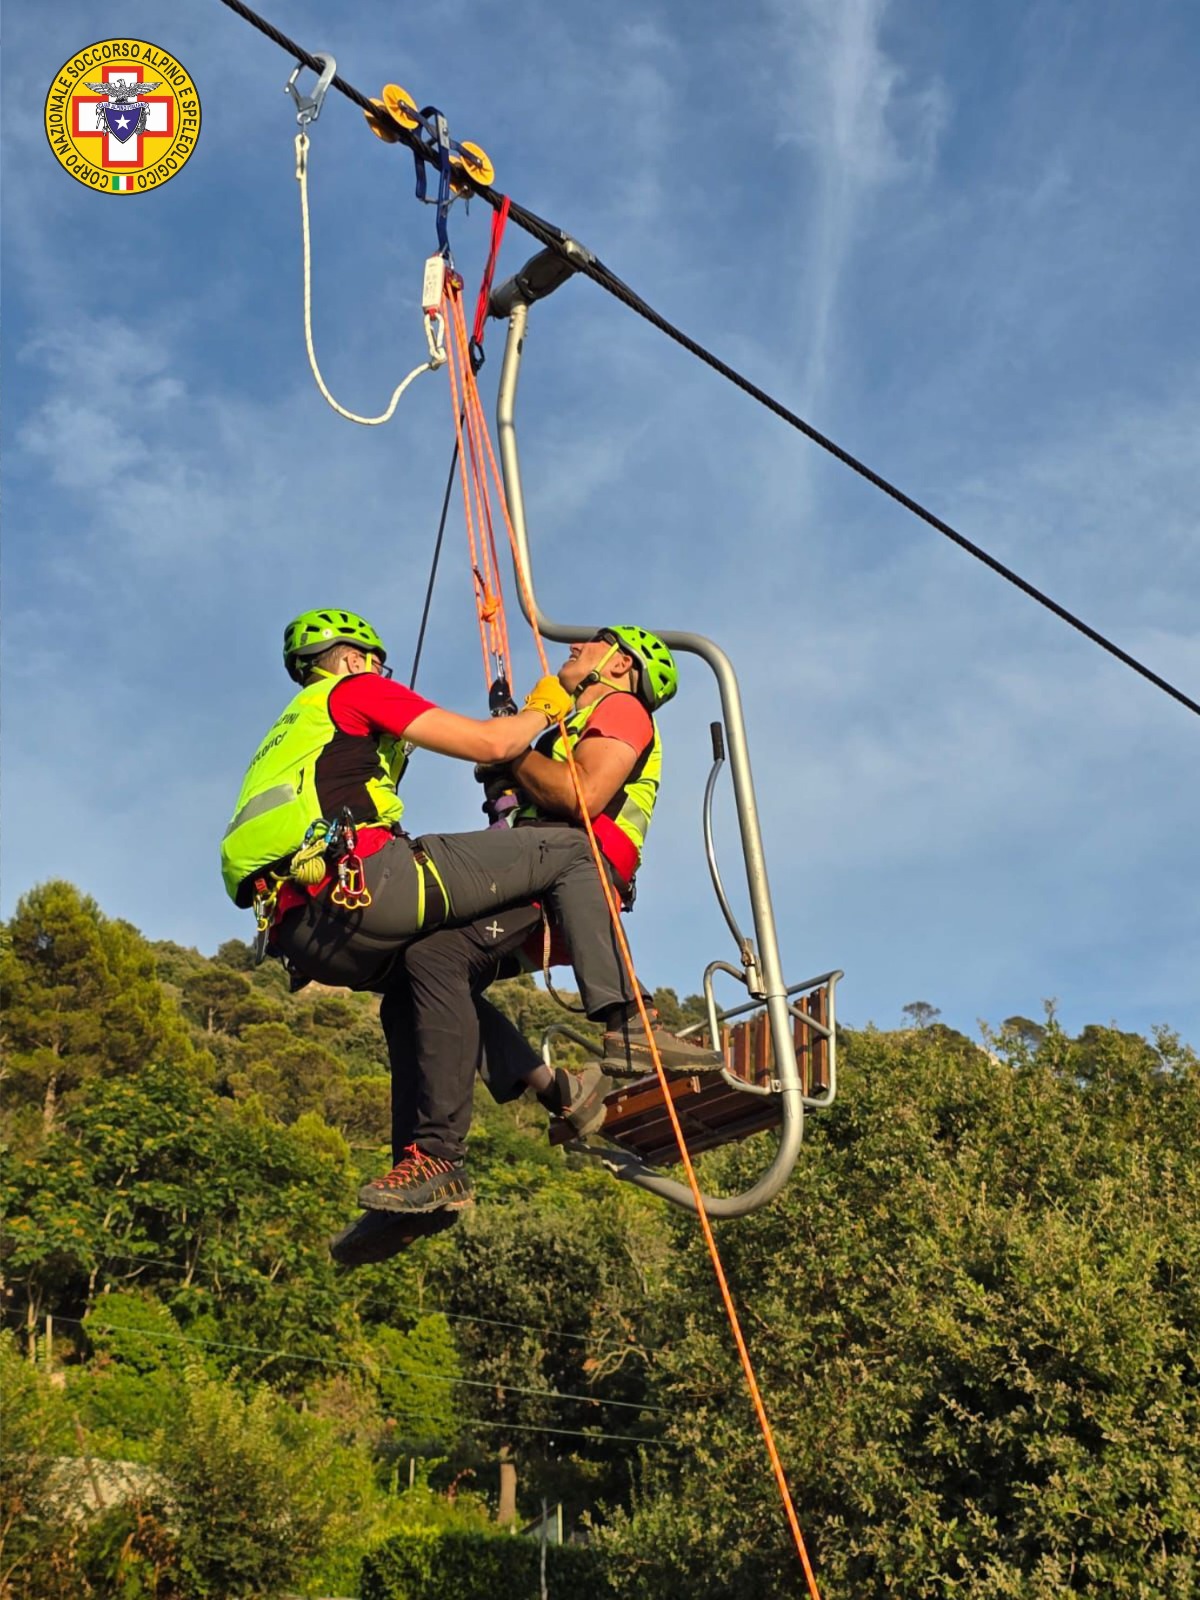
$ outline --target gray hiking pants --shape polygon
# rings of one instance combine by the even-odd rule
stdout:
[[[349,911],[329,903],[329,888],[286,915],[274,930],[271,947],[304,975],[323,984],[384,991],[399,952],[423,932],[471,923],[509,906],[545,899],[552,905],[568,945],[581,997],[590,1016],[633,999],[586,834],[572,828],[523,828],[516,830],[497,828],[457,834],[427,834],[416,840],[436,867],[450,901],[444,917],[431,919],[428,904],[421,927],[421,879],[409,840],[398,837],[364,860],[364,878],[373,900],[367,908]]]

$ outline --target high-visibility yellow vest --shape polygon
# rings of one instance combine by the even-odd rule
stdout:
[[[239,889],[247,878],[288,859],[299,848],[310,824],[347,804],[356,823],[389,825],[399,821],[404,806],[396,791],[404,754],[403,741],[391,735],[364,737],[344,734],[334,725],[327,702],[342,677],[327,674],[302,688],[271,726],[251,761],[221,846],[222,876],[230,898],[250,903]]]
[[[661,740],[655,719],[651,717],[653,739],[639,757],[625,782],[602,812],[633,843],[639,864],[656,801],[661,779],[662,759]],[[609,696],[605,695],[588,705],[570,713],[565,720],[567,741],[557,729],[548,731],[535,745],[536,751],[553,760],[565,763],[567,748],[574,750],[591,717]],[[519,808],[514,817],[515,823],[545,820],[534,805],[526,804]]]

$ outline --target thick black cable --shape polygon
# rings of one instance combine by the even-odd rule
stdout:
[[[568,260],[574,270],[587,277],[796,430],[1037,603],[1192,712],[1200,716],[1200,704],[962,534],[664,318],[597,258],[581,259],[562,248],[567,234],[511,199],[509,217],[533,237]],[[219,1],[318,74],[322,64],[239,0]],[[414,134],[388,119],[388,131],[432,165],[434,159]],[[337,75],[331,85],[373,117],[379,114],[369,99]],[[463,168],[458,174],[480,198],[497,210],[504,197],[495,190],[476,184]]]
[[[441,512],[426,594],[409,682],[410,689],[414,689],[426,632],[439,565],[458,456],[458,441],[456,436]]]

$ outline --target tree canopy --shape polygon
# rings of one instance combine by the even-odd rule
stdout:
[[[0,1504],[0,1596],[196,1596],[356,1592],[362,1556],[386,1545],[370,1581],[419,1557],[431,1593],[457,1573],[501,1571],[471,1543],[495,1528],[501,1462],[516,1472],[519,1514],[557,1500],[595,1553],[585,1581],[624,1594],[729,1600],[799,1592],[795,1558],[695,1223],[547,1144],[536,1105],[494,1106],[481,1091],[470,1145],[479,1203],[448,1230],[382,1264],[344,1272],[327,1253],[363,1178],[387,1162],[389,1089],[374,1000],[314,988],[298,994],[234,940],[210,959],[175,944],[152,945],[64,883],[27,894],[0,935],[8,1074],[3,1157],[6,1459]],[[904,1030],[843,1030],[839,1101],[808,1121],[803,1156],[783,1197],[754,1217],[717,1225],[719,1243],[826,1600],[1088,1596],[1184,1600],[1200,1582],[1200,1159],[1200,1063],[1169,1031],[1149,1039],[1095,1024],[1074,1037],[1016,1012],[976,1043],[943,1026],[930,1002],[914,1002]],[[763,1137],[701,1158],[705,1187],[743,1186],[770,1156]],[[556,1012],[544,992],[522,979],[496,991],[500,1005],[534,1036]],[[678,1025],[695,1004],[660,991],[663,1018]],[[66,1519],[64,1495],[93,1511]],[[108,1473],[135,1484],[107,1495]]]

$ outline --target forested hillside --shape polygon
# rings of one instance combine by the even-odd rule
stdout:
[[[740,1600],[800,1592],[799,1573],[695,1223],[547,1145],[544,1115],[532,1101],[498,1109],[480,1090],[470,1152],[479,1202],[452,1227],[384,1264],[345,1271],[329,1259],[328,1240],[355,1215],[358,1183],[388,1165],[388,1079],[374,1000],[311,988],[292,996],[277,966],[252,969],[249,948],[233,941],[212,956],[146,940],[63,883],[50,883],[22,899],[0,946],[5,1005],[4,1479],[0,1510],[0,1596],[142,1598],[401,1593],[396,1544],[362,1568],[363,1557],[406,1530],[496,1535],[501,1461],[516,1468],[519,1518],[557,1501],[589,1545],[571,1593]],[[1054,1024],[1013,1019],[979,1046],[940,1026],[844,1032],[839,1104],[809,1122],[805,1152],[784,1198],[758,1215],[717,1229],[826,1600],[958,1595],[978,1600],[1070,1594],[1183,1600],[1200,1592],[1200,1160],[1200,1069],[1193,1053],[1165,1031],[1151,1041],[1095,1025],[1071,1040]],[[503,1007],[532,1035],[560,1012],[528,979],[497,988]],[[740,1183],[766,1153],[756,1141],[704,1158],[706,1186]]]

